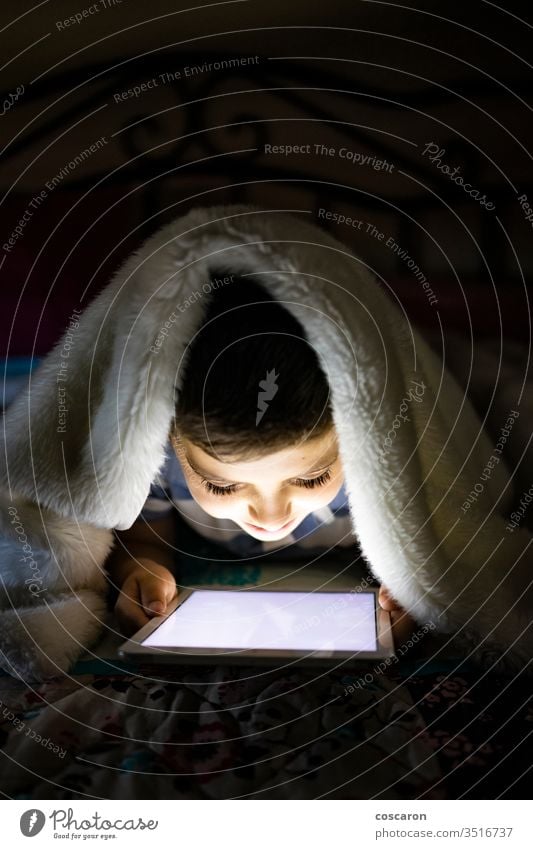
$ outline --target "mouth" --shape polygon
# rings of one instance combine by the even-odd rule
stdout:
[[[249,528],[255,533],[259,533],[268,536],[273,536],[277,535],[282,532],[287,533],[289,528],[294,525],[296,520],[294,518],[289,521],[276,529],[269,529],[246,522],[244,524]]]

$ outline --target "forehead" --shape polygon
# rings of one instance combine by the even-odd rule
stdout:
[[[326,466],[335,461],[338,451],[336,434],[333,428],[324,435],[259,457],[246,460],[234,460],[213,458],[196,445],[185,439],[182,440],[183,451],[187,459],[196,470],[205,475],[216,476],[245,481],[266,474],[283,478],[288,478],[303,474]]]

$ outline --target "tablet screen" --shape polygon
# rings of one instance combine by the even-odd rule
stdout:
[[[255,649],[279,649],[299,651],[377,651],[376,610],[376,595],[368,592],[324,592],[201,590],[195,591],[142,642],[141,646],[158,648]]]

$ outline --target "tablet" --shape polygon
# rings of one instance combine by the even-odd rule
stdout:
[[[183,589],[163,616],[154,617],[136,634],[119,647],[119,655],[126,660],[146,665],[165,664],[217,663],[222,664],[247,663],[275,664],[286,661],[316,665],[331,665],[336,661],[371,660],[395,656],[389,613],[379,607],[376,589],[370,588],[363,591],[293,591],[277,589],[246,588],[242,589]]]

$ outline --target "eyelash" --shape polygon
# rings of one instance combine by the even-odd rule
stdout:
[[[312,479],[299,479],[294,485],[305,487],[310,489],[323,485],[331,479],[331,471],[329,468],[319,476]],[[207,491],[215,495],[226,495],[234,493],[237,489],[237,485],[232,485],[225,487],[221,487],[202,477],[202,484]]]

